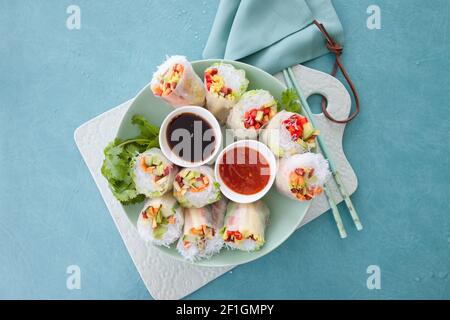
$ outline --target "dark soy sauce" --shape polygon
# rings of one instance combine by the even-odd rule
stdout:
[[[214,152],[215,146],[215,136],[212,126],[203,118],[193,113],[182,113],[171,120],[167,126],[166,137],[169,146],[174,154],[186,161],[194,162],[200,162],[210,156]]]

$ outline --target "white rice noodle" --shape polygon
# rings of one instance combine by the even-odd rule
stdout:
[[[172,106],[176,108],[177,107],[189,105],[203,106],[205,102],[205,91],[202,80],[200,78],[195,72],[186,57],[175,55],[176,56],[167,57],[167,60],[163,64],[159,66],[154,74],[150,85],[152,87],[159,84],[161,76],[170,68],[175,64],[180,64],[184,66],[184,71],[175,89],[167,96],[162,96],[160,97]]]
[[[156,148],[152,148],[140,154],[138,154],[132,162],[132,178],[135,184],[136,190],[140,193],[150,198],[159,197],[163,195],[168,191],[172,190],[174,179],[178,171],[178,167],[171,163],[164,155],[160,149]],[[143,170],[140,165],[141,159],[145,156],[157,156],[162,162],[164,168],[169,167],[170,172],[166,179],[162,183],[155,182],[155,173],[148,173]]]
[[[280,161],[275,183],[277,188],[280,193],[290,198],[297,200],[290,190],[289,185],[289,175],[298,168],[314,168],[314,174],[317,178],[316,186],[322,187],[331,175],[328,162],[321,154],[309,153],[302,154],[298,154],[285,158]]]
[[[254,240],[250,239],[246,239],[237,243],[233,242],[225,242],[227,247],[231,249],[235,249],[249,252],[254,251],[258,249],[257,242]]]
[[[142,239],[153,244],[167,247],[178,239],[181,235],[184,219],[181,207],[177,204],[175,199],[169,193],[160,198],[148,199],[145,203],[138,218],[137,227],[138,232]],[[167,230],[160,239],[156,239],[153,234],[152,222],[152,218],[145,219],[143,214],[149,206],[156,208],[160,206],[162,204],[162,215],[166,218],[174,214],[175,216],[175,224],[167,224]]]

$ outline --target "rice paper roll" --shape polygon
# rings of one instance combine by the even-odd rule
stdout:
[[[158,245],[168,246],[175,241],[181,236],[184,219],[183,216],[182,209],[170,193],[163,196],[164,197],[149,199],[146,201],[137,221],[137,229],[139,234],[144,240],[152,243]]]
[[[239,70],[230,64],[222,63],[215,63],[212,66],[205,70],[204,79],[206,94],[206,107],[218,120],[221,124],[225,124],[229,112],[247,89],[249,81],[246,77],[244,70]]]
[[[246,251],[255,251],[260,249],[265,243],[265,229],[268,223],[270,211],[266,204],[261,200],[253,203],[244,204],[232,202],[230,201],[228,205],[223,228],[220,231],[222,237],[226,245],[231,248]]]
[[[309,153],[302,154],[298,154],[281,160],[279,166],[276,178],[276,187],[280,193],[292,199],[299,201],[308,201],[321,194],[323,190],[323,186],[330,176],[331,175],[328,162],[321,154]]]
[[[182,56],[171,56],[163,64],[159,66],[153,76],[150,86],[154,95],[161,98],[172,106],[177,107],[189,105],[203,106],[205,101],[205,92],[202,81],[195,72],[186,57]]]
[[[137,191],[142,194],[150,198],[159,197],[172,189],[175,176],[178,171],[178,167],[171,163],[164,155],[160,149],[156,148],[152,148],[136,156],[131,163],[132,169],[132,173],[131,175]]]
[[[221,199],[220,187],[215,178],[213,170],[207,166],[201,166],[196,168],[186,168],[180,171],[176,176],[173,184],[174,188],[173,193],[176,198],[182,207],[189,208],[200,208],[213,203]]]
[[[215,253],[219,252],[223,245],[223,240],[219,235],[219,229],[214,224],[211,209],[209,206],[201,208],[184,208],[184,223],[183,234],[177,245],[177,249],[184,258],[190,261],[194,261],[211,257]]]
[[[226,197],[222,195],[220,200],[214,203],[210,206],[212,215],[213,224],[217,229],[221,229],[223,227],[225,214],[227,210],[227,206],[229,201]]]
[[[227,121],[227,128],[232,129],[232,133],[234,137],[240,140],[245,139],[257,139],[259,133],[262,127],[268,123],[273,118],[277,112],[277,103],[273,96],[267,90],[252,90],[243,94],[239,101],[230,112]]]
[[[319,130],[314,129],[312,125],[307,118],[296,113],[288,112],[284,110],[276,114],[262,131],[260,135],[260,140],[269,147],[276,156],[281,157],[286,157],[294,154],[307,152],[316,147],[316,137],[320,134]]]

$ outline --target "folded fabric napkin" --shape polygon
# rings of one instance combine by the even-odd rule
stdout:
[[[313,59],[329,52],[325,45],[324,38],[320,30],[312,22],[316,20],[323,24],[332,37],[339,43],[343,43],[343,29],[335,10],[330,0],[285,0],[281,1],[267,0],[221,0],[212,29],[203,53],[203,58],[222,58],[232,60],[239,60],[258,67],[272,74],[280,71],[287,67]]]

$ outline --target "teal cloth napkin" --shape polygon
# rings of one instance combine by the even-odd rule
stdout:
[[[205,59],[222,58],[230,60],[239,60],[263,69],[272,74],[280,71],[287,67],[316,58],[328,52],[323,35],[313,23],[314,18],[323,24],[327,30],[336,41],[342,44],[343,40],[343,29],[335,10],[330,0],[221,0],[218,9],[203,55]]]

